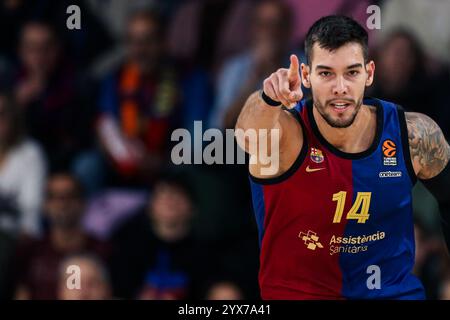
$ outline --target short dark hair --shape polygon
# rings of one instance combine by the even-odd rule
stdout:
[[[136,20],[142,19],[152,23],[156,26],[157,34],[160,39],[165,39],[167,32],[167,23],[161,13],[157,10],[153,8],[145,8],[141,9],[135,9],[130,11],[127,17],[128,25]]]
[[[332,15],[319,18],[310,28],[305,39],[305,55],[307,60],[307,64],[310,64],[312,59],[312,50],[314,43],[318,43],[319,47],[333,51],[348,43],[354,42],[360,44],[363,51],[364,61],[368,62],[368,32],[357,22],[349,17],[341,15]]]
[[[57,44],[61,44],[60,43],[64,37],[62,33],[61,33],[56,25],[46,20],[39,18],[31,18],[33,19],[26,20],[21,29],[21,33],[20,37],[22,38],[24,36],[26,29],[27,31],[30,27],[33,28],[42,28],[46,30],[51,36],[53,41]]]
[[[197,195],[194,191],[194,185],[191,177],[190,179],[187,172],[178,171],[174,171],[167,169],[160,173],[157,178],[153,186],[154,187],[158,185],[167,185],[180,191],[185,194],[192,204],[197,204]]]

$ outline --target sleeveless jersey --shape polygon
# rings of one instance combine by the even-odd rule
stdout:
[[[414,229],[412,211],[412,189],[416,180],[410,157],[404,110],[392,103],[372,98],[364,98],[364,104],[376,107],[377,121],[375,138],[372,144],[366,151],[358,153],[345,153],[331,145],[321,134],[314,119],[312,101],[301,100],[291,112],[301,124],[304,139],[301,151],[291,168],[279,177],[268,179],[260,179],[250,175],[253,203],[259,233],[260,253],[259,283],[262,299],[424,299],[424,290],[421,283],[412,273],[415,255]]]

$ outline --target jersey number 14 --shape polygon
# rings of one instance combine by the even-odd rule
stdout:
[[[371,198],[371,192],[358,192],[355,201],[353,205],[347,214],[345,219],[353,219],[357,220],[357,223],[365,223],[370,216],[369,211],[370,204]],[[334,216],[333,223],[340,223],[343,215],[347,192],[345,191],[340,191],[340,192],[333,194],[333,198],[332,200],[337,202],[336,210]]]

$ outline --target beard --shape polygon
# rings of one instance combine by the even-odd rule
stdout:
[[[350,99],[332,99],[328,100],[323,104],[318,100],[320,99],[316,99],[313,91],[311,88],[313,103],[319,113],[326,122],[330,126],[334,128],[346,128],[352,125],[362,105],[363,101],[363,94],[358,100]],[[327,106],[335,100],[342,100],[352,104],[355,106],[353,111],[349,118],[343,119],[339,117],[334,119],[331,114],[327,112]]]
[[[79,226],[80,224],[81,217],[81,213],[75,212],[67,213],[63,213],[59,212],[61,213],[50,215],[50,222],[52,226],[62,229],[72,229]]]

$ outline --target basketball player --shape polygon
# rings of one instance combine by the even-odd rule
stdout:
[[[373,83],[375,63],[368,60],[368,34],[357,22],[345,16],[327,16],[315,22],[308,32],[305,42],[306,64],[299,65],[298,57],[292,55],[289,69],[278,69],[264,81],[262,90],[252,94],[246,102],[236,124],[236,129],[279,129],[279,170],[273,177],[261,174],[263,166],[261,159],[249,166],[254,208],[259,231],[260,249],[260,264],[259,283],[263,299],[424,299],[424,289],[420,282],[412,273],[415,252],[411,191],[417,179],[421,180],[438,199],[445,222],[450,221],[450,171],[449,166],[450,148],[440,129],[433,120],[423,114],[406,112],[394,103],[364,96],[365,88]],[[302,99],[301,83],[312,91],[312,101]],[[237,142],[248,152],[252,150],[243,138]],[[448,242],[448,228],[443,228]]]

